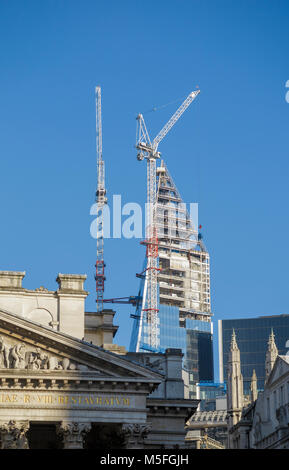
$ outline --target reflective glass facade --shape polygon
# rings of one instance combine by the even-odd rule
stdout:
[[[185,369],[189,371],[190,387],[191,396],[197,397],[196,384],[202,380],[213,380],[213,357],[212,334],[208,331],[203,331],[196,329],[187,328],[186,333],[186,352],[184,364]]]
[[[285,346],[289,338],[289,315],[279,315],[277,316],[270,316],[247,319],[225,320],[219,321],[219,350],[220,372],[220,381],[226,380],[227,374],[227,364],[232,332],[234,328],[236,335],[237,343],[240,350],[241,366],[244,384],[244,394],[250,394],[250,385],[253,369],[255,369],[258,381],[258,390],[264,389],[265,371],[265,360],[269,336],[272,328],[275,336],[275,341],[279,354],[285,355],[289,348]]]
[[[211,323],[198,320],[185,319],[185,324],[180,325],[180,319],[179,308],[174,306],[159,305],[159,319],[160,351],[164,352],[166,348],[177,348],[182,349],[184,355],[183,362],[183,368],[189,372],[189,385],[190,395],[193,399],[197,397],[196,384],[201,380],[213,380],[214,371],[213,370],[213,343],[211,327]],[[146,352],[150,349],[147,343],[148,339],[148,326],[144,318],[141,333],[140,351]],[[140,316],[136,315],[131,338],[130,351],[135,351],[139,331]]]

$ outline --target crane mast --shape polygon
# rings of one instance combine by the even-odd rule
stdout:
[[[137,116],[137,138],[136,147],[138,151],[137,158],[139,160],[147,159],[147,201],[146,234],[146,239],[144,243],[146,246],[147,266],[146,271],[146,301],[143,306],[141,318],[145,312],[149,329],[148,346],[153,350],[157,350],[159,346],[158,307],[157,289],[158,261],[158,239],[156,219],[156,204],[157,200],[156,185],[156,160],[160,158],[160,154],[157,150],[159,144],[182,115],[188,107],[200,92],[200,89],[190,93],[185,100],[157,135],[152,143],[149,136],[142,113]]]
[[[105,167],[102,155],[102,125],[101,102],[101,89],[98,85],[95,89],[96,115],[96,144],[97,166],[97,188],[96,192],[97,214],[97,256],[95,268],[96,268],[95,278],[96,282],[96,295],[97,311],[103,311],[103,306],[104,283],[105,279],[104,270],[105,266],[104,261],[104,246],[103,217],[103,211],[104,207],[107,202],[105,186]]]

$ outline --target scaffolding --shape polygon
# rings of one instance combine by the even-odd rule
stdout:
[[[185,319],[191,319],[211,322],[210,277],[210,261],[209,254],[205,248],[196,226],[192,220],[182,199],[163,161],[157,171],[157,207],[156,212],[159,248],[159,266],[160,270],[158,274],[159,294],[159,302],[164,305],[177,306],[180,312],[180,324],[185,323]]]

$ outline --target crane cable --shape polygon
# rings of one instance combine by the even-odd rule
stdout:
[[[146,114],[148,113],[158,111],[156,110],[162,109],[172,104],[182,101],[186,98],[186,95],[183,96],[175,100],[162,105],[156,106],[155,106],[149,110],[148,110],[141,114]],[[196,88],[199,89],[199,87],[197,84]]]
[[[170,105],[182,101],[180,100],[184,100],[185,96],[184,96],[175,100],[162,105],[156,106],[144,112],[143,114],[147,114],[151,112],[154,112],[160,109],[162,109]]]

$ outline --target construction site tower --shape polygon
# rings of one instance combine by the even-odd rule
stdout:
[[[161,130],[152,142],[151,142],[142,113],[137,116],[137,138],[136,147],[138,151],[137,158],[139,160],[147,159],[147,200],[146,223],[146,239],[144,243],[146,244],[147,266],[145,275],[146,277],[146,304],[141,313],[141,318],[145,313],[149,327],[149,342],[148,346],[153,350],[158,350],[159,344],[158,321],[157,279],[158,271],[158,242],[156,220],[157,187],[156,166],[156,160],[160,158],[160,154],[158,151],[158,145],[163,139],[195,98],[201,90],[197,90],[190,93],[185,100]]]
[[[96,144],[97,166],[97,188],[96,192],[97,214],[97,255],[95,268],[96,268],[95,276],[96,284],[96,295],[97,311],[103,311],[103,300],[105,276],[104,271],[105,267],[104,260],[104,232],[103,228],[104,218],[103,210],[107,202],[105,184],[105,166],[102,155],[102,122],[101,99],[101,89],[98,85],[95,89],[96,113]]]

